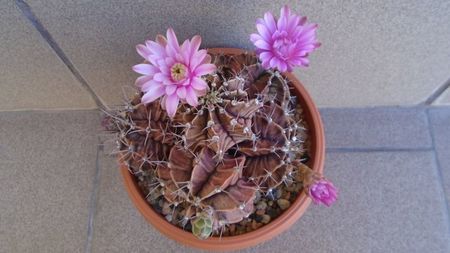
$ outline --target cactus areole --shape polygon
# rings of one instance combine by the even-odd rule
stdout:
[[[311,202],[308,196],[308,187],[315,178],[321,178],[324,160],[324,135],[319,113],[305,89],[292,74],[264,69],[255,54],[238,49],[224,48],[208,49],[211,61],[216,67],[215,72],[202,77],[208,87],[195,106],[181,102],[173,117],[169,116],[160,98],[148,103],[142,103],[143,92],[138,93],[126,108],[115,113],[113,117],[114,127],[118,134],[119,163],[127,191],[138,209],[149,222],[165,235],[182,243],[193,247],[211,250],[235,250],[255,245],[271,238],[288,228],[302,215]],[[176,75],[185,70],[181,69]]]

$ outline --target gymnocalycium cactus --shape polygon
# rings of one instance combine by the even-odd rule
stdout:
[[[138,51],[148,62],[134,66],[135,71],[144,75],[135,82],[141,91],[124,109],[114,113],[112,129],[118,132],[118,145],[121,160],[137,178],[149,202],[172,223],[191,230],[196,237],[204,239],[228,226],[239,222],[255,212],[255,199],[264,196],[271,196],[282,184],[289,185],[297,178],[303,178],[303,190],[314,195],[316,202],[331,204],[337,195],[323,180],[322,176],[314,174],[302,161],[307,149],[307,131],[296,96],[291,92],[289,83],[277,69],[267,69],[268,63],[250,52],[238,55],[209,54],[199,48],[201,39],[197,36],[179,45],[173,30],[169,29],[166,38],[158,34],[155,41],[149,41],[137,47]],[[281,15],[291,16],[289,11],[283,10]],[[332,196],[328,198],[328,188]],[[278,67],[284,63],[276,62]],[[288,67],[294,65],[295,59]]]

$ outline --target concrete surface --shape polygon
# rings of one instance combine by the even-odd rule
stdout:
[[[450,89],[447,88],[441,96],[439,96],[439,97],[434,104],[435,105],[448,105],[446,106],[450,105]]]
[[[389,105],[414,105],[424,101],[439,86],[450,77],[450,14],[450,2],[445,0],[425,1],[416,0],[384,1],[357,0],[353,1],[293,1],[254,0],[248,1],[207,1],[203,0],[187,1],[166,0],[162,1],[60,1],[56,0],[36,1],[25,0],[31,7],[36,16],[40,20],[100,98],[110,104],[120,103],[121,86],[133,84],[137,75],[130,70],[131,66],[142,61],[135,51],[135,45],[166,31],[167,27],[172,26],[181,40],[200,34],[206,47],[234,47],[253,48],[249,40],[249,34],[255,31],[255,20],[263,15],[265,11],[279,12],[279,8],[286,3],[319,25],[318,37],[323,46],[311,55],[311,64],[309,68],[296,71],[297,76],[302,80],[319,106],[332,107],[343,107]]]
[[[64,112],[0,112],[0,252],[85,252],[86,238],[86,233],[88,226],[89,200],[93,187],[97,146],[97,134],[99,118],[97,111],[68,111]]]
[[[63,63],[17,7],[13,1],[7,0],[1,0],[0,15],[0,91],[0,111],[5,110],[38,109],[48,109],[57,108],[78,109],[95,108],[96,106],[90,95],[83,89],[66,66]]]
[[[450,107],[444,107],[442,108],[436,108],[430,109],[429,115],[434,144],[436,148],[437,161],[441,168],[441,172],[444,188],[448,203],[450,203]]]
[[[312,205],[305,214],[291,229],[272,240],[241,252],[397,252],[401,253],[420,252],[441,253],[450,252],[450,230],[448,204],[450,194],[449,145],[450,107],[434,108],[395,108],[386,107],[373,109],[326,109],[322,110],[328,141],[325,173],[340,188],[340,198],[334,207],[326,208]],[[134,207],[123,187],[121,177],[114,158],[107,156],[100,143],[106,138],[99,130],[98,111],[67,111],[63,112],[0,112],[0,191],[0,252],[196,252],[164,237],[145,221]],[[346,123],[359,120],[357,124]]]

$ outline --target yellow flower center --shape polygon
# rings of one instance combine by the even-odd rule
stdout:
[[[187,70],[186,66],[180,63],[177,63],[173,65],[170,70],[173,81],[179,81],[185,79]]]

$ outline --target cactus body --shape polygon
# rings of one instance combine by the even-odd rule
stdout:
[[[170,119],[160,105],[159,100],[146,105],[140,103],[140,95],[131,102],[131,107],[118,113],[115,123],[119,132],[120,148],[123,160],[129,167],[130,171],[140,178],[150,178],[150,185],[143,186],[154,200],[162,199],[182,219],[172,219],[177,224],[184,227],[187,222],[191,223],[193,233],[198,237],[204,239],[225,226],[240,222],[254,212],[254,201],[257,195],[269,195],[283,183],[289,184],[293,179],[293,174],[297,169],[305,150],[305,129],[295,97],[291,94],[288,82],[279,72],[267,71],[262,68],[254,55],[244,54],[236,56],[212,55],[218,72],[206,78],[209,88],[197,107],[182,105],[178,110],[174,118]]]

